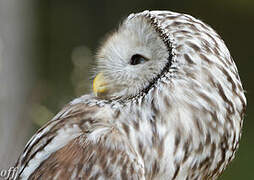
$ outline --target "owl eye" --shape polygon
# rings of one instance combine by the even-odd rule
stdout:
[[[138,54],[136,54],[132,56],[131,59],[130,64],[133,65],[141,64],[146,62],[148,60],[146,58]]]

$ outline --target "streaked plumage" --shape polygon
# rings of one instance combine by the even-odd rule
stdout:
[[[146,11],[136,14],[131,14],[121,25],[118,30],[107,39],[98,53],[97,58],[98,63],[97,72],[104,75],[97,78],[94,87],[96,96],[90,95],[85,95],[72,101],[52,120],[39,130],[31,139],[26,146],[17,163],[19,169],[18,178],[23,179],[145,179],[216,179],[223,171],[234,156],[239,143],[246,101],[237,69],[229,52],[220,36],[209,26],[191,16],[167,11]],[[141,55],[144,59],[137,65],[130,65],[133,55]]]

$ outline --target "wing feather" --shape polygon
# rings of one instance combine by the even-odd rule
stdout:
[[[77,103],[71,103],[65,107],[50,121],[40,129],[36,133],[27,144],[23,152],[16,163],[16,167],[18,168],[17,179],[104,179],[144,179],[144,168],[142,161],[129,143],[127,138],[113,125],[106,120],[114,117],[106,113],[105,107],[101,107],[96,105],[88,105],[87,103],[79,102]]]

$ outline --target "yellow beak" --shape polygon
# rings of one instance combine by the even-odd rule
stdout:
[[[99,73],[98,76],[97,74],[93,81],[93,91],[96,96],[99,94],[104,93],[107,91],[106,84],[107,86],[107,84],[104,77],[103,73]]]

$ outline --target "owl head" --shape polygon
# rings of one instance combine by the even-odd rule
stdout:
[[[145,16],[130,17],[130,15],[113,34],[109,36],[100,49],[97,55],[97,68],[98,74],[95,79],[93,85],[94,91],[97,96],[109,99],[120,98],[127,98],[132,97],[146,90],[155,83],[156,79],[161,73],[163,69],[170,61],[170,54],[169,49],[163,40],[159,31],[152,25],[152,21]]]
[[[116,31],[109,36],[98,51],[97,56],[97,75],[94,80],[93,89],[96,96],[105,99],[128,99],[134,97],[139,97],[140,94],[145,94],[154,87],[159,87],[164,77],[167,77],[166,84],[172,83],[171,89],[167,89],[175,97],[179,97],[177,101],[194,101],[199,97],[204,98],[203,94],[209,96],[215,93],[225,96],[220,92],[225,92],[230,97],[234,97],[234,94],[240,94],[239,106],[245,103],[245,98],[237,69],[231,56],[226,46],[221,38],[212,28],[201,21],[189,15],[166,11],[146,11],[136,14],[132,14],[126,18]]]

